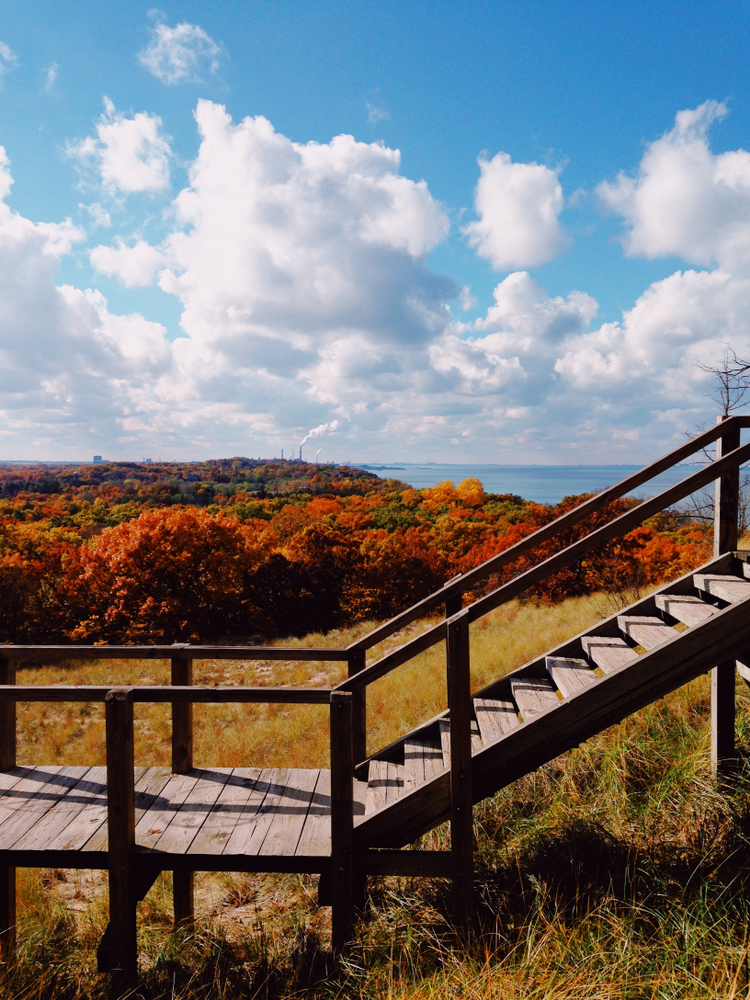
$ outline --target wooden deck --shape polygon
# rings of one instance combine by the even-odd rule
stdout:
[[[166,767],[136,767],[135,772],[135,851],[167,870],[281,870],[319,872],[328,868],[331,852],[331,781],[329,769],[229,768],[192,769],[188,774],[176,774]],[[7,864],[108,868],[106,767],[18,766],[0,774],[0,853]],[[354,815],[364,815],[367,785],[355,781]]]

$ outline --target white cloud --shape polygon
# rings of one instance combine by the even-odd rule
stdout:
[[[4,76],[15,68],[18,63],[18,58],[16,54],[7,44],[0,40],[0,83]]]
[[[366,104],[368,114],[367,117],[368,124],[375,125],[382,121],[391,119],[388,111],[373,104],[368,100]]]
[[[119,278],[126,287],[144,286],[151,283],[157,271],[164,266],[164,259],[161,252],[144,241],[139,239],[133,246],[128,246],[120,238],[116,248],[100,245],[90,251],[90,263],[98,272]]]
[[[536,163],[513,163],[508,153],[499,152],[491,160],[479,159],[480,177],[475,194],[475,207],[480,219],[468,224],[463,230],[472,246],[498,270],[536,265],[552,259],[564,245],[564,237],[558,219],[563,207],[563,193],[556,171]]]
[[[109,228],[112,224],[111,218],[109,212],[104,209],[99,203],[94,202],[88,205],[81,203],[78,204],[79,209],[86,211],[90,215],[93,225],[97,227]]]
[[[45,84],[44,88],[47,93],[51,92],[58,77],[58,63],[53,62],[44,70]]]
[[[713,155],[708,143],[708,129],[727,114],[726,104],[710,100],[693,110],[679,111],[673,128],[648,146],[640,164],[638,175],[633,179],[622,172],[614,183],[603,182],[597,189],[602,201],[612,210],[623,216],[629,228],[625,241],[626,251],[632,255],[641,254],[651,258],[674,254],[692,263],[702,265],[718,264],[730,270],[747,272],[750,265],[750,153],[741,149]]]
[[[104,190],[111,196],[144,192],[157,193],[166,190],[170,183],[169,160],[171,153],[168,139],[161,133],[162,121],[158,116],[142,112],[130,118],[117,111],[110,99],[105,97],[103,114],[96,124],[96,136],[68,145],[68,153],[75,158],[84,169],[93,169]]]
[[[138,56],[140,62],[147,70],[164,84],[173,85],[181,83],[202,82],[201,73],[207,71],[215,75],[225,54],[222,46],[218,45],[200,26],[182,22],[173,28],[159,22],[151,30],[151,42]]]

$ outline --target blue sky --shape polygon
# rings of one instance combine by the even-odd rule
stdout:
[[[94,453],[125,459],[287,454],[313,431],[304,448],[334,459],[529,462],[636,462],[653,457],[714,416],[709,384],[695,362],[716,363],[726,342],[750,357],[750,183],[747,7],[736,3],[341,3],[111,3],[5,1],[0,26],[0,145],[4,148],[0,234],[0,457],[78,459]]]

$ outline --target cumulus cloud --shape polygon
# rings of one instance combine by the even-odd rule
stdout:
[[[170,362],[164,328],[139,316],[112,316],[100,292],[55,285],[59,257],[83,236],[69,222],[36,224],[13,211],[3,199],[0,203],[0,405],[6,445],[29,450],[52,448],[54,454],[80,455],[80,449],[87,440],[100,444],[122,430],[123,415],[138,408],[138,395],[153,386]],[[12,184],[6,152],[0,146],[0,193],[5,200]]]
[[[110,196],[161,192],[169,187],[170,179],[169,161],[171,153],[168,138],[161,133],[162,121],[158,116],[142,112],[128,118],[116,110],[111,100],[104,97],[104,112],[96,124],[96,136],[68,145],[68,152],[84,170],[93,171],[97,181]]]
[[[740,149],[718,154],[712,153],[708,140],[709,127],[727,114],[727,105],[710,99],[695,109],[679,111],[673,128],[648,146],[635,178],[621,173],[613,183],[605,182],[598,187],[598,194],[606,206],[623,217],[629,228],[624,240],[627,253],[654,258],[674,254],[693,264],[704,265],[717,264],[732,271],[747,271],[750,266],[750,153]]]
[[[150,285],[156,273],[164,264],[163,254],[143,240],[138,240],[133,246],[129,246],[119,239],[116,247],[96,246],[90,253],[90,262],[97,271],[120,279],[127,288]]]
[[[150,44],[138,55],[139,61],[149,72],[163,83],[168,85],[203,82],[201,74],[206,71],[214,75],[218,70],[225,51],[199,26],[184,22],[172,27],[160,22],[152,27]]]
[[[5,75],[15,68],[18,63],[18,58],[16,54],[7,44],[0,40],[0,84],[4,75]]]
[[[564,236],[558,218],[563,206],[563,193],[556,171],[536,163],[514,163],[508,154],[500,152],[490,160],[479,158],[480,177],[475,194],[475,206],[479,219],[468,224],[463,230],[472,246],[497,270],[537,265],[553,258],[564,245]]]

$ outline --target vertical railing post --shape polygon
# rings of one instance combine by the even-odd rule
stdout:
[[[135,986],[137,978],[137,950],[136,895],[131,869],[135,842],[133,694],[132,689],[121,688],[108,691],[105,699],[107,774],[109,892],[110,925],[109,929],[112,979],[111,990],[113,997],[120,997]]]
[[[16,869],[12,866],[0,866],[0,952],[7,963],[15,955],[16,937]],[[16,766],[16,702],[11,700],[3,700],[0,704],[0,770],[7,771]],[[5,657],[0,657],[0,684],[7,685],[16,684],[16,661]]]
[[[189,774],[193,766],[193,704],[189,702],[172,702],[172,772],[179,774]],[[191,925],[194,921],[194,875],[192,871],[174,870],[173,874],[173,906],[175,927]],[[193,660],[183,653],[171,656],[171,684],[178,686],[191,686],[193,682]]]
[[[367,691],[365,685],[352,693],[353,752],[355,765],[361,763],[367,756],[366,742],[367,738],[367,722],[366,701]],[[350,652],[348,660],[348,676],[351,677],[361,672],[366,667],[366,650],[358,650]]]
[[[725,778],[731,775],[736,765],[735,736],[735,664],[733,660],[718,662],[711,672],[711,758],[713,775],[718,778]],[[736,549],[738,540],[739,490],[739,466],[717,478],[715,485],[714,530],[714,558]],[[719,459],[740,446],[740,428],[734,424],[716,443],[716,458]],[[726,417],[720,417],[718,423],[722,422]]]
[[[447,629],[447,687],[450,728],[451,765],[450,782],[451,804],[451,853],[455,920],[458,927],[467,928],[472,925],[474,916],[473,816],[472,812],[471,713],[469,622],[467,609],[450,620]]]
[[[452,617],[461,611],[463,603],[461,592],[445,598],[445,615],[446,619]],[[455,582],[460,576],[460,574],[448,581],[445,585],[446,587]]]
[[[355,890],[353,844],[353,782],[354,778],[353,727],[353,698],[351,692],[332,691],[330,705],[331,831],[332,934],[334,951],[340,952],[351,936],[354,914]]]

